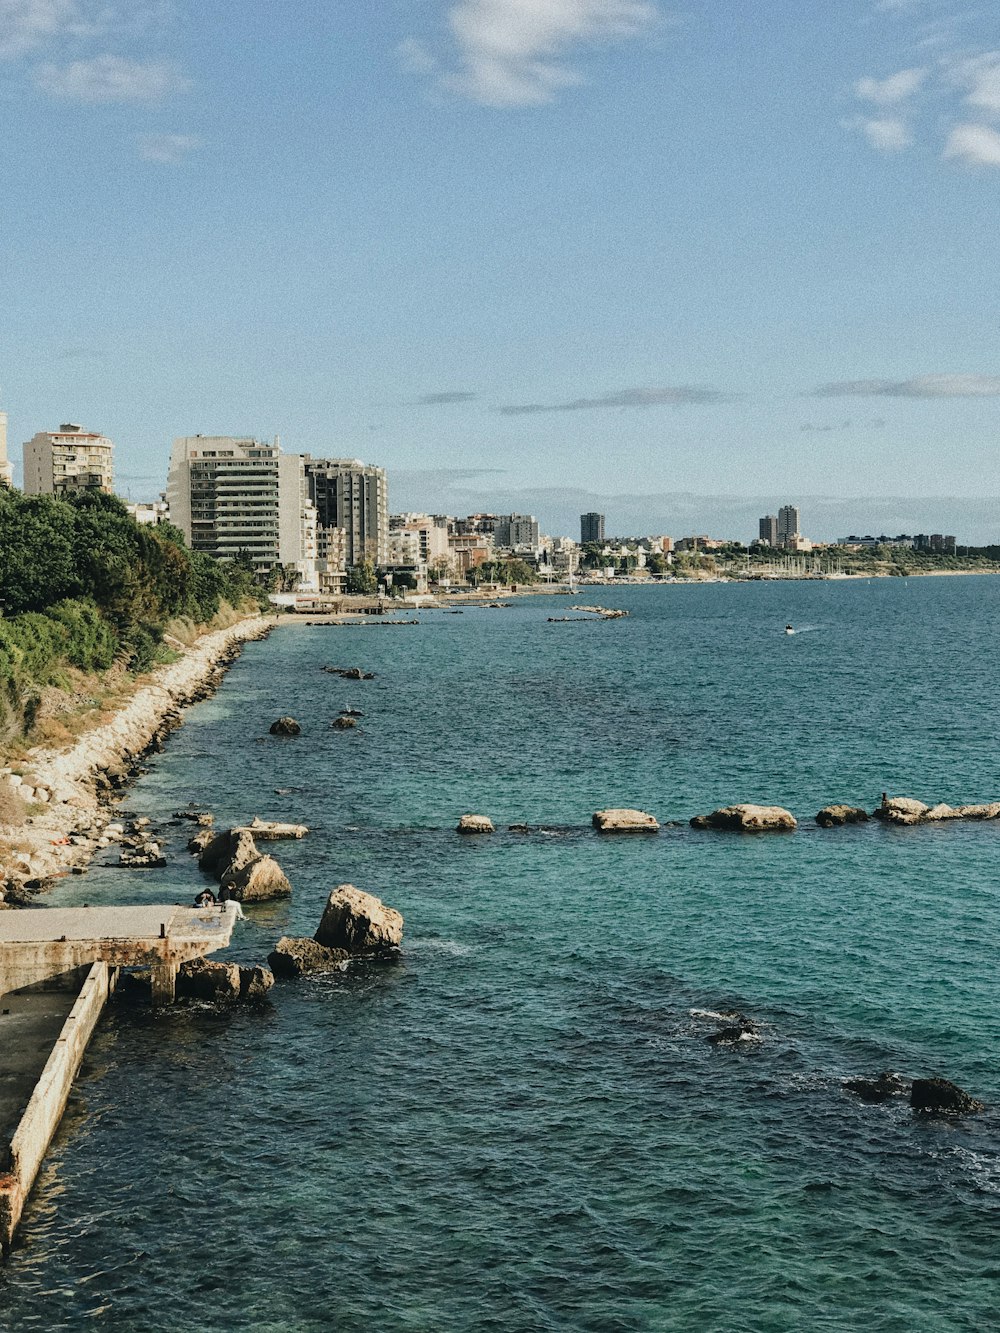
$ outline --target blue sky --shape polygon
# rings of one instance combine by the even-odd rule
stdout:
[[[406,502],[445,506],[451,481],[482,495],[571,485],[598,497],[649,492],[858,496],[1000,496],[997,206],[1000,199],[1000,21],[995,4],[922,0],[838,0],[824,7],[774,0],[749,5],[643,0],[387,0],[384,4],[127,0],[0,0],[0,247],[0,405],[9,411],[12,451],[36,430],[76,419],[116,440],[121,490],[143,498],[162,488],[171,438],[193,432],[280,434],[286,449],[360,456],[406,476]]]

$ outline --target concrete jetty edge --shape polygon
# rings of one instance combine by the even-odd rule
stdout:
[[[0,1254],[8,1254],[25,1205],[49,1146],[63,1115],[72,1085],[95,1027],[113,987],[117,973],[101,960],[89,967],[77,998],[67,1018],[9,1145],[10,1169],[0,1175]]]

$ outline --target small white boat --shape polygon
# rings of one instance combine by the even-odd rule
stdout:
[[[791,635],[795,633],[793,626],[790,623],[786,625],[784,633],[787,635]]]

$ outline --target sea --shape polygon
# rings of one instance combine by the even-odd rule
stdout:
[[[594,588],[579,597],[530,596],[505,607],[420,611],[419,624],[318,627],[298,621],[247,647],[214,697],[192,709],[122,803],[164,835],[166,870],[120,871],[113,855],[49,895],[51,904],[190,901],[204,882],[184,847],[191,828],[169,821],[181,807],[211,809],[220,827],[259,817],[308,823],[304,840],[270,845],[294,885],[291,899],[249,907],[229,955],[260,963],[281,934],[312,935],[330,890],[349,881],[403,912],[406,936],[398,958],[279,984],[258,1008],[181,1004],[159,1012],[118,998],[103,1017],[0,1283],[3,1330],[244,1331],[251,1333],[471,1333],[852,1330],[923,1333],[1000,1328],[1000,1037],[997,954],[1000,931],[1000,822],[819,828],[813,816],[829,801],[875,808],[884,792],[958,804],[1000,798],[1000,580],[989,576]],[[987,1103],[984,1114],[958,1119],[917,1117],[903,1098],[868,1105],[843,1085],[884,1071],[948,1078]],[[800,819],[796,832],[750,835],[692,830],[690,817],[739,800],[784,805]],[[661,820],[659,834],[609,838],[591,829],[593,811],[636,806]],[[734,1009],[754,1020],[757,1039],[726,1045],[708,1041]],[[578,621],[572,605],[598,602],[629,611],[627,619]],[[454,829],[463,812],[490,815],[495,834],[461,838]],[[269,723],[287,713],[302,723],[298,738],[270,737]],[[372,671],[374,680],[348,681],[323,670],[328,665]],[[364,713],[354,731],[330,728],[345,707]]]

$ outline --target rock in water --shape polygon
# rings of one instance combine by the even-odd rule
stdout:
[[[860,807],[856,807],[845,804],[831,804],[819,811],[815,817],[817,824],[823,827],[827,827],[866,822],[869,818],[868,812]]]
[[[310,830],[305,825],[262,820],[255,815],[247,829],[255,838],[266,840],[300,839],[307,835]]]
[[[342,970],[346,967],[349,956],[346,950],[328,948],[312,939],[288,937],[282,936],[268,957],[268,963],[276,976],[287,977],[297,977],[308,973],[338,969]]]
[[[219,881],[228,870],[239,870],[260,855],[252,834],[246,829],[231,829],[214,835],[199,856],[199,869],[214,875]]]
[[[231,897],[243,903],[262,901],[290,895],[292,891],[290,883],[278,863],[270,856],[261,855],[241,866],[234,865],[226,870],[220,881],[223,888],[228,889]]]
[[[176,992],[180,996],[212,1001],[230,1001],[239,999],[241,992],[240,968],[237,964],[217,962],[199,958],[182,963],[177,973]]]
[[[978,1112],[984,1110],[984,1103],[974,1098],[952,1083],[942,1078],[937,1077],[929,1079],[915,1079],[912,1084],[910,1102],[912,1108],[920,1112],[953,1115],[960,1115]]]
[[[792,830],[797,827],[797,820],[788,810],[777,806],[764,806],[753,804],[737,804],[721,808],[707,815],[697,816],[690,820],[691,827],[699,829],[715,829],[745,831],[773,831]]]
[[[269,969],[259,965],[251,967],[239,967],[240,985],[240,998],[246,1000],[256,1000],[264,998],[274,985],[274,973]]]
[[[592,824],[600,833],[609,833],[658,832],[660,825],[654,816],[639,810],[623,808],[612,808],[595,812],[592,817]]]
[[[895,1072],[883,1071],[874,1079],[862,1078],[844,1081],[844,1088],[866,1102],[875,1103],[882,1103],[894,1097],[905,1095],[908,1090],[908,1084]]]
[[[331,724],[332,729],[339,729],[343,730],[355,728],[358,722],[354,716],[346,715],[339,715]]]
[[[286,736],[296,736],[300,734],[301,730],[300,724],[293,718],[289,716],[284,716],[273,722],[269,730],[271,735]]]
[[[463,814],[460,819],[455,831],[461,834],[486,834],[494,832],[494,826],[490,818],[482,815]]]
[[[873,817],[888,823],[903,825],[912,825],[920,822],[927,812],[929,808],[926,804],[915,799],[898,797],[890,798],[884,797],[881,805],[873,811]]]
[[[314,939],[329,948],[344,949],[353,954],[379,952],[398,947],[402,941],[403,919],[399,912],[385,906],[376,896],[365,893],[349,883],[337,887],[330,895]]]
[[[212,842],[216,835],[208,828],[204,828],[190,839],[187,845],[189,852],[200,856]]]

